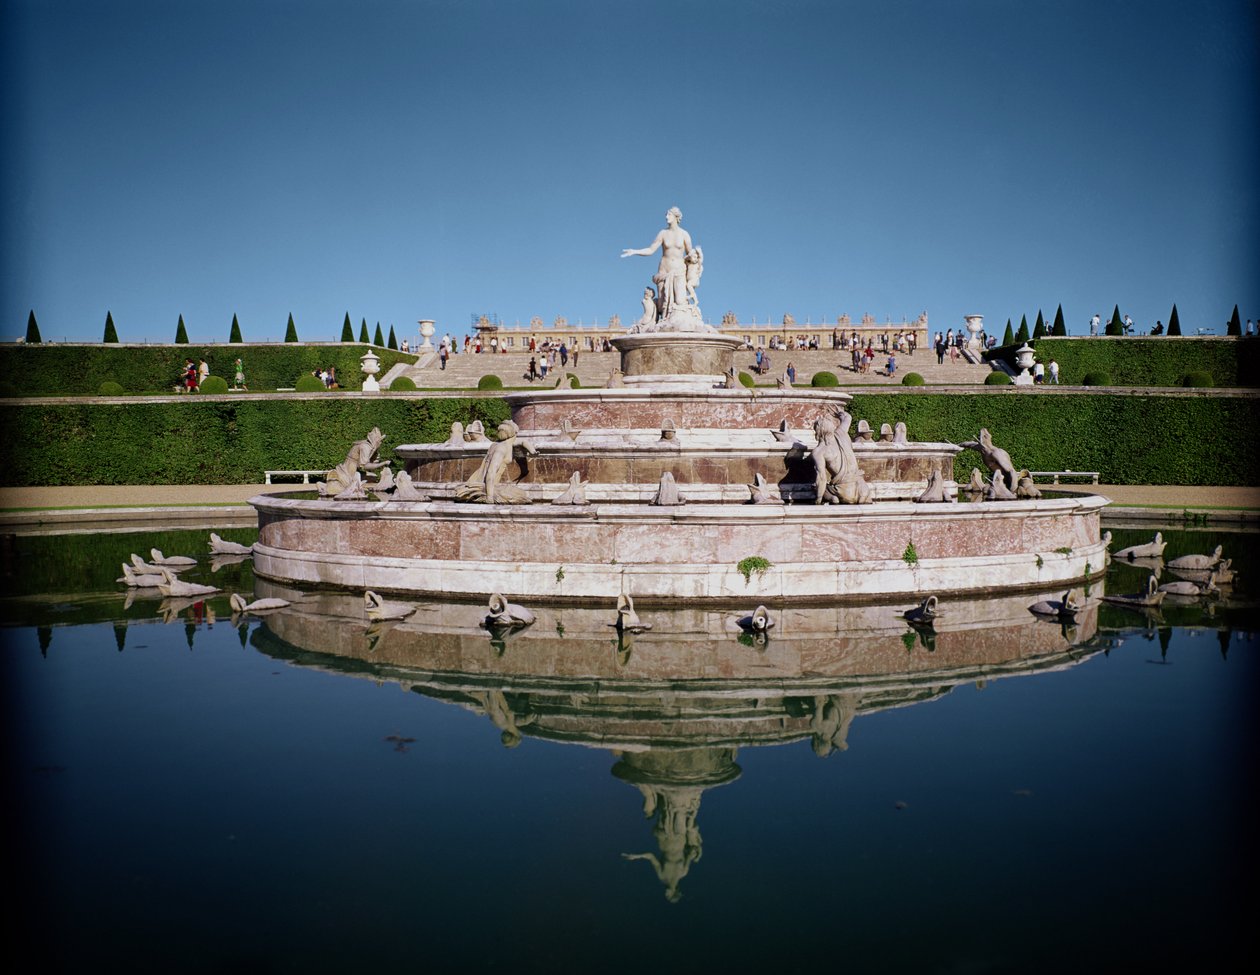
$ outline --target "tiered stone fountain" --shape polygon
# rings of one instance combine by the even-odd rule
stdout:
[[[396,486],[370,497],[361,476],[372,470],[379,439],[361,442],[329,477],[328,495],[318,500],[269,495],[253,498],[261,526],[254,567],[263,578],[360,590],[480,597],[495,591],[538,602],[632,595],[638,601],[831,601],[933,593],[1046,589],[1102,573],[1107,557],[1098,522],[1105,499],[1089,496],[960,502],[952,471],[957,444],[909,442],[902,428],[851,437],[845,392],[820,389],[746,389],[734,382],[733,358],[738,342],[703,324],[694,296],[703,258],[672,210],[652,247],[625,255],[662,252],[661,264],[644,299],[644,316],[629,334],[615,341],[622,363],[605,388],[508,394],[512,418],[491,441],[476,429],[456,429],[445,443],[405,444],[394,450],[405,466]],[[986,446],[985,459],[1011,493],[1018,487],[1007,458]]]

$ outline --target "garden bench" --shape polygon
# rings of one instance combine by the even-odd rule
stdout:
[[[1048,477],[1052,479],[1052,484],[1059,484],[1061,479],[1088,479],[1096,486],[1099,482],[1100,472],[1092,471],[1080,471],[1064,470],[1062,471],[1030,471],[1030,476],[1035,479]]]
[[[265,484],[272,484],[275,477],[281,477],[285,478],[300,477],[303,484],[309,484],[312,475],[321,476],[325,474],[327,470],[325,467],[320,469],[298,470],[264,470]]]

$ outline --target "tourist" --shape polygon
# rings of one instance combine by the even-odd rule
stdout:
[[[762,361],[761,373],[764,374],[769,372],[771,367],[771,359],[768,353],[763,356]]]
[[[1037,361],[1034,366],[1033,375],[1033,381],[1035,385],[1042,385],[1045,381],[1045,366],[1041,361]]]
[[[183,391],[189,393],[198,391],[198,373],[196,364],[193,360],[187,359],[185,365],[185,370],[183,378]]]
[[[1099,330],[1101,323],[1100,314],[1096,313],[1090,320],[1090,335],[1096,338],[1099,334]]]
[[[1162,320],[1157,320],[1156,326],[1152,329],[1150,334],[1154,336],[1162,335],[1164,331]]]
[[[541,355],[538,365],[540,379],[545,381],[549,366],[547,355],[545,353]]]
[[[531,382],[535,381],[538,377],[538,364],[535,356],[530,357],[526,378]]]
[[[340,388],[336,378],[335,366],[330,366],[325,375],[325,381],[328,389],[338,389]]]
[[[562,367],[566,367],[568,362],[569,352],[566,344],[562,341],[559,347],[559,356]]]
[[[1049,380],[1049,384],[1059,385],[1059,366],[1057,362],[1054,358],[1051,358],[1048,368]]]
[[[895,353],[890,353],[886,365],[886,375],[892,377],[895,375],[897,366],[895,355]]]
[[[755,361],[754,370],[760,375],[763,371],[762,367],[763,357],[763,349],[758,348],[755,354]]]
[[[1133,320],[1127,313],[1123,318],[1123,324],[1124,334],[1132,334],[1133,328]]]
[[[204,358],[199,363],[197,368],[198,376],[198,385],[203,385],[205,380],[210,374],[210,368]]]
[[[443,372],[446,368],[449,357],[449,350],[444,339],[439,348],[439,356],[440,368]]]
[[[938,360],[938,365],[943,364],[946,348],[943,337],[939,331],[936,335],[935,350]]]
[[[1247,319],[1246,326],[1245,337],[1252,337],[1254,334],[1254,327],[1252,319]]]
[[[579,349],[576,344],[572,352],[572,361],[575,369],[577,368],[579,355]]]
[[[248,390],[243,369],[243,363],[242,359],[238,357],[235,361],[235,365],[234,388]]]
[[[796,370],[792,362],[789,361],[786,368],[786,374],[789,384],[795,384],[796,380]]]

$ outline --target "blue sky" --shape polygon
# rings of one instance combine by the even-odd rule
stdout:
[[[996,325],[1061,304],[1074,332],[1118,304],[1146,329],[1177,303],[1184,328],[1222,327],[1233,306],[1259,320],[1257,4],[1244,2],[706,2],[276,2],[5,2],[4,6],[3,318],[11,341],[34,307],[45,339],[99,340],[111,309],[123,341],[170,341],[181,313],[193,341],[225,341],[235,312],[248,340],[280,340],[290,311],[303,339],[337,339],[344,313],[413,337],[419,317],[459,334],[480,311],[511,321],[634,318],[654,261],[618,258],[622,247],[646,247],[675,203],[707,260],[699,298],[706,317],[828,319],[843,313],[899,319],[927,310],[935,327],[957,326],[968,312]]]

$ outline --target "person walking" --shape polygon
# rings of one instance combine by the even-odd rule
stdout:
[[[795,384],[796,380],[796,370],[792,362],[789,361],[785,370],[789,384]]]
[[[1050,384],[1059,385],[1059,366],[1057,362],[1054,358],[1051,358],[1048,366],[1049,382]]]
[[[210,374],[210,368],[204,358],[200,360],[197,368],[198,378],[198,386],[203,385],[205,380]]]
[[[1096,313],[1090,320],[1090,333],[1091,337],[1097,337],[1099,333],[1099,329],[1101,324],[1100,314]]]
[[[1035,385],[1042,385],[1045,381],[1045,365],[1041,361],[1037,361],[1034,366],[1033,375],[1033,381]]]
[[[238,389],[248,390],[243,369],[243,363],[242,359],[238,357],[235,361],[235,366],[234,387]]]

